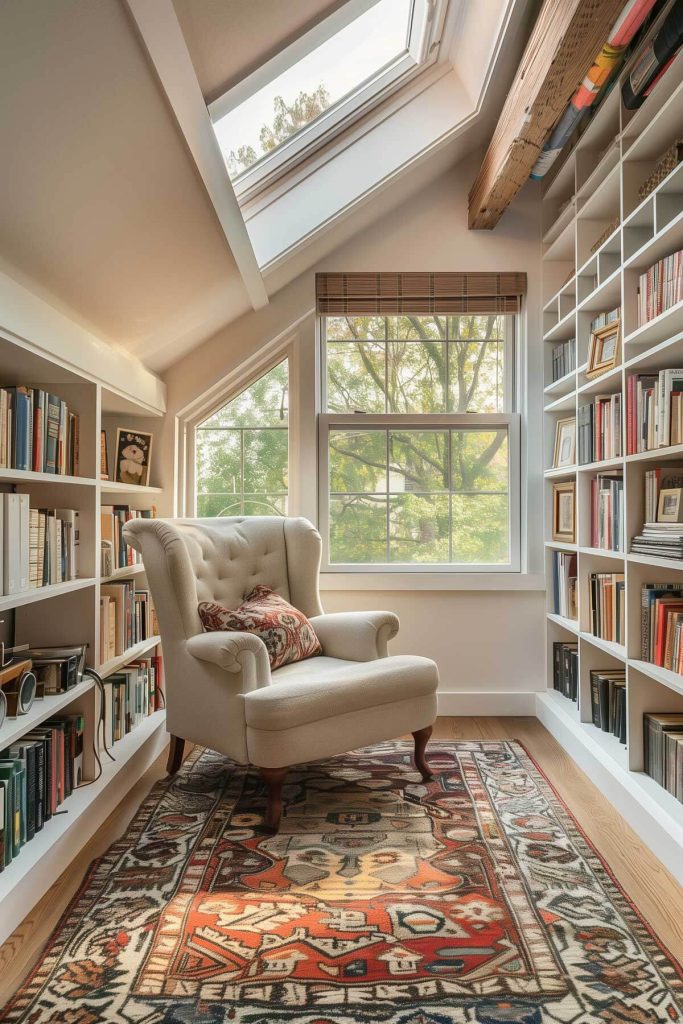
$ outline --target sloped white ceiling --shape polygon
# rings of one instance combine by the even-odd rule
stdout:
[[[4,0],[0,4],[0,268],[104,339],[138,356],[149,368],[160,371],[251,308],[230,248],[124,0]],[[446,122],[439,122],[437,144],[424,147],[419,160],[401,158],[401,138],[395,134],[396,157],[388,172],[354,202],[311,234],[294,247],[280,246],[281,254],[263,278],[269,295],[409,196],[482,141],[484,131],[507,88],[525,41],[524,16],[535,0],[451,0],[458,13],[457,38],[464,50],[459,61],[453,49],[447,55],[473,114],[458,131],[448,132]],[[340,5],[340,0],[172,0],[204,98],[207,102]],[[259,246],[268,243],[269,226],[259,223]],[[498,27],[481,40],[483,24]],[[486,75],[495,64],[496,74],[490,83]],[[481,101],[487,88],[488,114]]]

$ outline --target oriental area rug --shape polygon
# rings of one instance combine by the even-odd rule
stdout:
[[[429,747],[434,779],[425,785],[413,768],[407,743],[384,744],[292,770],[285,790],[286,810],[279,835],[269,837],[260,829],[265,800],[257,775],[211,752],[196,750],[177,776],[156,786],[124,836],[93,867],[29,979],[0,1016],[13,1024],[365,1024],[370,1021],[397,1024],[656,1024],[683,1020],[682,971],[652,935],[531,758],[517,742],[435,742]]]

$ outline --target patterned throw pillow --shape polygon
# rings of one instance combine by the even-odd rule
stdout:
[[[254,633],[265,643],[272,671],[286,664],[303,660],[321,654],[322,648],[313,628],[306,616],[266,586],[260,585],[252,590],[237,609],[232,610],[214,602],[199,602],[198,611],[206,632],[226,630]]]

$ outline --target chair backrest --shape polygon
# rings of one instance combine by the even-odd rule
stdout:
[[[160,623],[162,642],[171,642],[203,632],[196,605],[201,601],[215,601],[230,608],[236,608],[254,587],[261,584],[268,586],[308,616],[321,614],[318,581],[322,539],[311,523],[304,519],[272,516],[202,519],[135,519],[124,526],[124,539],[142,554],[152,596]]]

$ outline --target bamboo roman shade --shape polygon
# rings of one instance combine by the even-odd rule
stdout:
[[[366,273],[337,273],[316,273],[316,302],[318,315],[463,314],[491,314],[518,313],[521,299],[526,292],[527,278],[525,273],[512,272]]]

